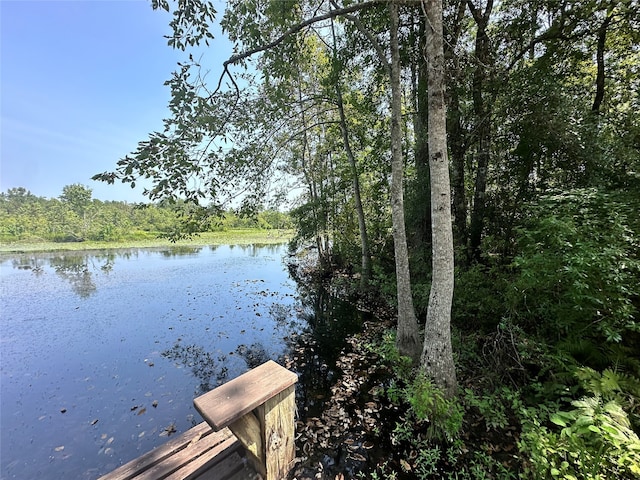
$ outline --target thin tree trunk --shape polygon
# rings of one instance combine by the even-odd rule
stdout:
[[[477,10],[471,0],[469,0],[468,4],[477,26],[475,49],[476,64],[474,74],[472,91],[475,121],[475,131],[478,139],[476,176],[475,181],[473,208],[471,218],[469,236],[469,255],[471,260],[480,261],[480,248],[485,218],[485,202],[487,178],[491,147],[491,125],[492,107],[490,102],[485,102],[484,96],[487,85],[487,76],[486,71],[491,65],[490,41],[486,30],[493,5],[492,0],[488,1],[484,13]]]
[[[613,17],[608,15],[598,30],[597,46],[596,59],[597,65],[596,88],[596,92],[591,111],[596,115],[600,113],[600,108],[604,99],[605,91],[605,60],[606,36],[608,27]]]
[[[363,290],[368,286],[371,274],[371,259],[368,236],[365,219],[364,211],[361,198],[359,176],[356,161],[350,146],[348,130],[345,115],[341,90],[339,84],[336,84],[336,90],[338,107],[340,118],[340,123],[344,144],[346,154],[351,168],[355,207],[357,216],[360,236],[361,250],[361,281],[360,285]]]
[[[425,330],[425,334],[421,364],[422,370],[435,381],[447,396],[455,395],[457,387],[456,375],[451,343],[451,312],[454,284],[454,256],[451,211],[451,200],[446,131],[446,109],[444,97],[444,52],[442,0],[424,0],[427,17],[426,33],[427,37],[425,52],[428,65],[428,85],[429,113],[428,122],[431,183],[431,202],[433,267],[432,280]]]
[[[423,54],[419,54],[417,61],[414,86],[415,106],[416,111],[414,115],[415,151],[416,176],[415,199],[411,206],[412,224],[415,229],[411,244],[416,248],[422,249],[430,248],[431,237],[430,198],[430,187],[427,125],[428,121],[427,80],[427,65]],[[418,48],[423,51],[424,26],[421,22],[418,34]]]
[[[467,206],[467,200],[465,184],[465,157],[467,148],[466,141],[466,131],[462,124],[462,116],[460,104],[460,95],[457,85],[462,83],[459,61],[456,50],[462,32],[466,10],[466,0],[457,0],[456,14],[448,32],[448,38],[444,45],[445,67],[451,67],[446,73],[451,88],[445,90],[445,98],[447,102],[447,125],[448,143],[451,155],[451,167],[453,226],[454,240],[455,245],[466,251],[468,247]]]
[[[467,208],[465,186],[465,167],[464,162],[465,158],[466,148],[464,141],[464,134],[461,122],[461,117],[459,96],[454,86],[449,94],[449,112],[447,125],[451,154],[451,175],[453,199],[452,204],[454,223],[455,228],[454,233],[454,239],[457,245],[466,248],[468,239],[467,218]]]
[[[391,28],[391,62],[390,66],[391,88],[391,140],[392,162],[391,198],[392,219],[395,257],[398,307],[398,321],[396,345],[401,355],[410,357],[417,363],[420,357],[420,342],[419,331],[412,298],[409,264],[404,212],[403,185],[403,173],[404,165],[402,151],[400,65],[400,60],[398,38],[398,5],[394,2],[390,2]]]
[[[300,109],[300,114],[303,127],[303,142],[301,160],[302,169],[307,185],[308,192],[312,207],[313,222],[315,227],[315,240],[318,253],[318,258],[321,270],[325,270],[327,264],[325,256],[324,249],[320,227],[320,215],[318,211],[320,204],[318,196],[316,183],[312,173],[312,169],[308,161],[310,159],[307,121],[304,109]],[[299,104],[302,105],[301,73],[298,69],[298,79],[297,90]]]
[[[361,249],[361,277],[360,286],[363,290],[367,288],[371,275],[371,259],[368,234],[367,232],[364,211],[362,204],[358,168],[350,145],[349,136],[340,81],[339,71],[335,81],[336,87],[336,97],[340,120],[340,125],[346,154],[351,168],[355,207],[358,221]],[[334,46],[334,56],[337,56],[335,51],[336,45],[334,26],[332,20],[332,34]]]

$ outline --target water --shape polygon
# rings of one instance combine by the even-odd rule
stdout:
[[[94,479],[164,442],[175,427],[176,435],[202,421],[192,405],[193,398],[263,362],[281,357],[290,347],[290,337],[306,328],[308,315],[297,297],[295,283],[289,278],[282,261],[286,246],[234,246],[36,254],[0,258],[0,474],[2,479]]]

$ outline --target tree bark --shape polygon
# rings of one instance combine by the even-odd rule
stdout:
[[[404,166],[402,150],[402,135],[401,124],[402,120],[401,103],[400,68],[400,59],[398,39],[398,5],[393,1],[389,4],[391,20],[391,62],[390,67],[391,89],[391,141],[392,159],[391,204],[397,288],[398,320],[396,344],[400,354],[411,358],[417,363],[420,358],[420,342],[419,331],[412,298],[408,252],[404,212],[403,185],[403,172]]]
[[[432,281],[427,316],[421,366],[422,370],[440,387],[447,396],[455,395],[457,388],[456,374],[452,351],[450,325],[454,283],[454,260],[449,169],[447,154],[446,123],[446,109],[444,95],[444,53],[442,0],[424,0],[427,17],[426,34],[427,38],[425,51],[428,65],[428,87],[429,109],[428,121],[431,186],[432,248]]]
[[[460,101],[459,85],[463,84],[460,68],[460,61],[456,49],[462,32],[466,9],[466,0],[457,0],[456,13],[455,19],[450,27],[444,49],[446,74],[449,81],[450,88],[445,90],[445,99],[447,103],[447,126],[448,144],[451,155],[452,206],[454,243],[462,252],[468,249],[467,200],[465,182],[465,159],[467,147],[466,137],[467,133],[462,123],[462,115]]]
[[[464,140],[464,133],[461,121],[460,102],[458,94],[454,86],[449,93],[449,111],[447,127],[451,153],[451,175],[453,199],[452,204],[454,223],[455,228],[454,233],[454,239],[457,245],[462,247],[466,250],[468,237],[467,220],[467,205],[465,187],[465,158],[466,148]]]
[[[411,217],[409,221],[413,231],[410,241],[413,249],[430,249],[431,236],[429,159],[428,154],[428,134],[427,130],[428,118],[427,83],[427,64],[423,54],[424,48],[423,42],[424,36],[424,22],[420,22],[417,41],[419,52],[413,67],[414,80],[413,85],[414,107],[416,112],[413,116],[415,143],[414,151],[416,170],[416,177],[414,195],[411,202],[409,213]]]
[[[605,53],[607,29],[612,19],[612,15],[608,15],[598,30],[596,61],[597,65],[596,88],[596,92],[591,111],[598,116],[605,94]]]
[[[361,249],[361,275],[360,288],[363,290],[367,288],[371,275],[371,259],[368,234],[366,227],[364,211],[362,204],[360,187],[359,174],[356,161],[352,151],[349,136],[340,81],[339,71],[335,80],[336,97],[340,120],[341,131],[345,150],[351,171],[355,206],[359,229]],[[334,46],[334,55],[337,56],[335,51],[336,43],[334,26],[332,21],[332,35]]]
[[[490,41],[486,30],[493,5],[492,0],[488,1],[484,12],[480,12],[474,5],[471,0],[469,0],[468,4],[477,26],[475,46],[475,54],[476,64],[473,79],[472,93],[475,122],[475,135],[477,139],[476,171],[473,206],[471,217],[469,235],[469,254],[470,260],[480,261],[480,248],[485,217],[485,202],[487,178],[491,147],[491,124],[492,108],[491,103],[485,101],[484,97],[487,85],[487,75],[486,70],[490,68],[491,62]]]

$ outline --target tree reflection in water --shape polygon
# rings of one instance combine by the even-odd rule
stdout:
[[[40,276],[44,271],[42,264],[42,259],[35,257],[20,257],[22,258],[12,259],[12,267],[21,270],[31,270],[36,276]]]
[[[243,344],[238,346],[235,351],[240,357],[244,359],[247,365],[248,369],[253,369],[271,359],[265,348],[261,343],[253,343],[250,347]]]
[[[65,256],[57,256],[50,259],[50,265],[55,271],[58,276],[69,283],[75,293],[84,298],[88,297],[95,292],[97,288],[93,280],[91,271],[89,270],[87,256]]]
[[[169,248],[160,250],[160,254],[164,257],[168,258],[186,256],[196,256],[202,251],[203,247],[195,246],[197,247],[184,245],[177,245]],[[215,248],[210,249],[215,251]]]
[[[171,360],[178,366],[189,367],[194,376],[200,381],[195,393],[197,395],[204,393],[221,384],[227,379],[228,373],[228,368],[223,365],[223,359],[216,359],[202,347],[194,344],[186,345],[180,342],[176,342],[173,347],[160,353],[162,356]]]

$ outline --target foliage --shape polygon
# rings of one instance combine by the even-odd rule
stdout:
[[[512,317],[522,326],[550,337],[599,337],[609,342],[620,342],[627,333],[638,332],[640,326],[635,319],[638,309],[634,299],[640,295],[638,279],[640,275],[640,240],[637,234],[637,212],[640,206],[640,197],[630,192],[624,195],[610,193],[595,189],[579,189],[544,196],[531,207],[528,221],[519,229],[520,252],[513,262],[519,273],[511,289],[508,293]]]
[[[33,195],[25,189],[11,189],[0,195],[0,240],[7,242],[26,241],[30,239],[58,242],[81,242],[86,240],[110,242],[126,240],[137,240],[161,236],[170,237],[172,232],[180,232],[182,210],[190,208],[188,204],[181,203],[175,204],[165,203],[141,205],[130,204],[125,202],[104,202],[91,198],[91,190],[81,185],[71,185],[64,188],[60,199],[47,199]],[[283,212],[263,209],[252,215],[244,216],[231,210],[215,217],[208,217],[209,223],[207,227],[195,231],[223,231],[228,229],[251,228],[285,231],[292,227],[289,215]]]
[[[462,426],[463,410],[457,399],[448,399],[440,389],[428,378],[423,374],[418,374],[411,383],[399,390],[396,385],[391,387],[388,392],[390,399],[395,402],[402,399],[410,405],[409,415],[414,416],[415,420],[426,423],[426,436],[427,440],[453,441],[459,434]]]
[[[445,441],[451,442],[458,436],[462,425],[463,411],[460,404],[456,398],[448,399],[440,389],[423,373],[415,374],[411,359],[400,355],[395,345],[395,333],[391,331],[386,331],[379,345],[370,347],[380,356],[381,361],[390,366],[394,374],[394,378],[386,393],[391,402],[408,407],[403,422],[397,424],[393,434],[398,441],[410,441],[414,435],[416,430],[424,429],[426,441]]]
[[[601,398],[605,401],[614,401],[622,407],[631,417],[631,421],[636,427],[640,427],[640,379],[630,374],[610,369],[606,369],[600,373],[588,367],[584,367],[576,369],[575,374],[584,390],[590,394]]]
[[[559,433],[554,429],[545,427],[538,418],[525,423],[520,445],[521,450],[530,456],[529,474],[537,478],[560,478],[568,480],[585,479],[640,478],[640,440],[630,427],[626,412],[613,400],[605,403],[600,396],[592,396],[571,402],[575,409],[568,411],[557,411],[550,416],[550,421],[563,429]]]
[[[464,392],[464,404],[467,409],[472,408],[476,408],[480,416],[484,421],[487,430],[503,430],[509,423],[509,411],[518,409],[520,405],[520,401],[517,394],[507,387],[503,387],[496,391],[490,394],[478,395],[470,388],[466,388]]]

